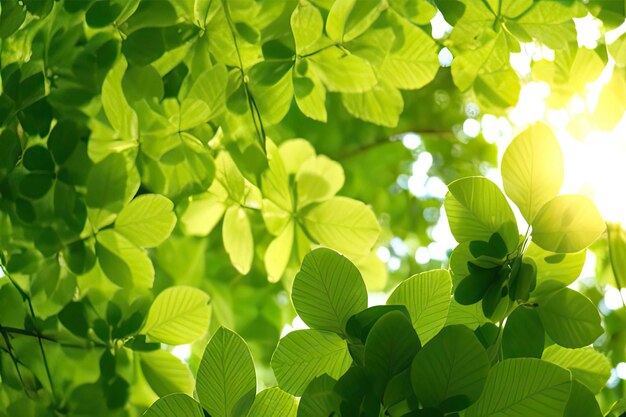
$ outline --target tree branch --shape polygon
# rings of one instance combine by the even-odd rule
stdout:
[[[422,130],[412,130],[402,133],[386,137],[379,138],[372,142],[366,143],[354,148],[348,149],[335,158],[338,161],[349,159],[360,155],[374,148],[375,148],[400,141],[403,134],[414,133],[420,135],[432,135],[446,137],[455,136],[451,130],[438,130],[424,129]]]

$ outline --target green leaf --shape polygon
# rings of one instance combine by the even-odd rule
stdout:
[[[140,247],[153,247],[157,246],[170,236],[176,222],[176,217],[173,212],[173,203],[164,196],[156,194],[145,194],[137,197],[130,202],[119,214],[115,223],[115,230]]]
[[[116,153],[110,155],[94,165],[89,172],[86,183],[87,191],[85,201],[89,210],[89,217],[92,224],[97,230],[111,223],[115,216],[134,195],[139,187],[139,181],[132,175],[128,171],[126,159],[121,155]]]
[[[245,417],[253,403],[256,391],[256,380],[254,366],[250,352],[242,338],[230,330],[220,327],[211,339],[206,348],[199,366],[196,384],[197,394],[204,409],[213,417]]]
[[[528,11],[515,21],[515,25],[519,25],[526,33],[552,49],[560,49],[567,48],[569,43],[576,41],[576,29],[572,17],[581,17],[574,15],[574,10],[566,5],[556,2],[536,2]]]
[[[291,70],[293,62],[272,62],[266,61],[257,64],[250,69],[247,75],[250,79],[249,86],[252,96],[255,97],[255,103],[259,111],[261,119],[268,125],[278,124],[286,115],[291,105],[294,92],[293,80]]]
[[[507,319],[502,338],[502,350],[504,358],[532,357],[541,359],[544,348],[545,334],[543,326],[537,311],[523,306],[518,306]]]
[[[465,305],[459,304],[454,298],[451,302],[446,323],[446,326],[455,325],[455,324],[464,325],[471,329],[475,329],[481,325],[491,321],[485,317],[480,303],[476,303],[471,305]]]
[[[605,223],[592,201],[585,197],[577,195],[563,195],[554,198],[544,205],[537,215],[532,225],[532,238],[535,243],[542,248],[549,251],[563,253],[569,253],[581,251],[593,243],[606,229]]]
[[[390,0],[389,3],[392,8],[417,25],[427,25],[436,14],[437,10],[435,6],[427,0]]]
[[[145,417],[203,417],[204,415],[202,408],[196,401],[187,395],[178,393],[180,394],[172,394],[159,399],[142,415]]]
[[[575,380],[573,380],[569,399],[563,417],[602,417],[603,414],[594,395],[587,387]]]
[[[486,352],[482,345],[471,330],[463,326],[456,325],[446,327],[421,349],[415,358],[411,368],[411,382],[416,395],[425,407],[437,407],[446,412],[459,411],[466,408],[477,400],[481,394],[489,371],[489,360]]]
[[[553,364],[535,358],[518,358],[505,360],[495,365],[490,371],[482,394],[479,400],[465,412],[466,417],[485,417],[494,416],[510,417],[522,415],[526,417],[562,417],[568,397],[571,385],[569,372]]]
[[[387,304],[405,305],[410,313],[412,324],[417,332],[422,343],[426,343],[444,327],[446,321],[451,300],[452,283],[449,272],[445,270],[433,270],[414,275],[401,283],[393,292],[387,300]]]
[[[538,211],[549,201],[557,195],[562,185],[564,174],[564,161],[560,146],[550,128],[542,123],[538,123],[528,128],[515,138],[507,148],[502,159],[502,173],[504,188],[507,194],[519,208],[528,223],[532,223]]]
[[[295,398],[277,387],[273,387],[261,391],[256,397],[248,415],[248,417],[266,417],[273,416],[296,417],[297,409],[297,403]]]
[[[433,80],[440,68],[437,45],[427,33],[404,19],[390,12],[390,20],[394,31],[396,35],[390,52],[386,57],[380,69],[380,77],[392,86],[401,89],[417,89],[421,88]],[[420,3],[432,6],[425,1]],[[414,3],[410,0],[406,3]]]
[[[166,344],[175,345],[190,343],[202,337],[208,329],[210,318],[209,296],[201,290],[192,287],[176,286],[163,290],[156,298],[150,308],[146,322],[141,331],[152,339]]]
[[[273,205],[289,213],[293,208],[292,193],[289,187],[289,177],[278,149],[272,141],[268,140],[267,145],[267,155],[269,167],[262,175],[262,183],[261,187],[264,198],[271,201]]]
[[[326,31],[330,38],[339,43],[347,42],[357,37],[367,30],[378,17],[385,6],[383,1],[377,0],[368,1],[348,0],[337,0],[333,4],[329,12],[326,23]]]
[[[346,332],[347,338],[353,345],[353,347],[358,344],[364,344],[370,331],[375,323],[389,312],[395,311],[399,311],[404,314],[407,318],[411,318],[407,309],[404,305],[377,305],[368,308],[352,316],[348,321],[346,325]]]
[[[192,396],[194,385],[194,379],[188,367],[172,354],[164,350],[157,350],[148,352],[139,352],[138,354],[143,374],[150,386],[159,397],[163,397],[169,394],[178,393],[184,393]]]
[[[85,307],[83,303],[77,302],[71,302],[65,305],[58,315],[59,321],[72,333],[80,337],[86,337],[89,329],[89,324]],[[8,304],[9,306],[9,300],[2,300]],[[2,289],[7,289],[11,287],[5,287]],[[5,294],[9,294],[6,291]]]
[[[222,65],[215,65],[199,74],[185,96],[181,98],[181,119],[186,119],[185,113],[193,106],[197,106],[203,115],[198,119],[205,120],[209,120],[218,116],[225,110],[226,98],[226,94],[225,87],[228,81],[228,76],[227,69]]]
[[[222,218],[225,212],[226,208],[225,204],[220,201],[220,199],[211,194],[208,193],[204,194],[199,194],[192,197],[184,212],[178,216],[178,222],[182,227],[185,234],[189,236],[207,236],[214,228]]]
[[[606,384],[611,374],[611,363],[604,355],[597,351],[592,347],[587,347],[576,349],[569,349],[556,345],[551,345],[544,351],[542,359],[560,366],[571,371],[574,378],[584,385],[594,394],[599,394]]]
[[[513,251],[518,246],[518,233],[516,220],[512,210],[501,191],[492,181],[482,177],[469,177],[454,181],[448,186],[449,191],[445,198],[444,205],[452,234],[459,243],[477,240],[489,241],[493,233],[499,233],[504,240],[509,251]]]
[[[107,229],[98,233],[96,237],[96,253],[99,264],[102,270],[111,281],[120,286],[126,288],[132,287],[151,288],[154,280],[154,268],[146,252],[112,229]]]
[[[347,254],[360,255],[368,254],[374,245],[380,233],[380,227],[374,214],[369,207],[359,201],[344,197],[334,197],[311,208],[304,216],[304,225],[311,236],[319,243]]]
[[[293,78],[294,92],[296,103],[301,112],[308,117],[318,121],[327,122],[326,101],[326,90],[319,77],[310,71],[308,71],[306,76],[298,76],[294,70]]]
[[[336,92],[355,93],[364,92],[372,88],[377,82],[375,74],[368,62],[358,56],[346,53],[337,47],[325,49],[305,60],[310,66],[310,70],[314,72],[324,84],[329,91]]]
[[[471,49],[460,54],[453,60],[451,69],[454,82],[462,91],[468,90],[475,82],[480,77],[488,78],[491,74],[499,72],[505,69],[509,68],[508,56],[509,52],[507,45],[505,36],[501,34],[494,37],[480,47],[475,49]]]
[[[250,222],[245,210],[239,206],[232,206],[226,210],[222,231],[224,247],[230,258],[232,264],[240,273],[244,275],[248,273],[252,264],[254,249],[254,245]]]
[[[0,25],[0,39],[4,39],[9,37],[20,28],[26,17],[26,8],[16,0],[5,0],[1,2]]]
[[[592,344],[603,332],[600,316],[596,306],[585,296],[568,288],[562,288],[544,302],[540,300],[538,310],[542,322],[546,332],[550,338],[563,347],[576,348]]]
[[[294,239],[294,226],[292,222],[289,222],[284,228],[282,232],[268,245],[264,258],[265,266],[268,276],[268,280],[271,282],[278,282],[282,276],[289,262],[291,256]]]
[[[301,397],[298,406],[297,417],[308,417],[331,416],[333,412],[338,413],[340,412],[341,397],[334,390],[337,381],[327,375],[323,375],[310,382]]]
[[[293,282],[292,298],[295,309],[298,314],[306,324],[315,329],[327,330],[340,334],[344,334],[347,321],[353,315],[367,308],[367,291],[359,271],[348,259],[332,250],[324,248],[318,248],[306,255],[300,269]]]
[[[340,377],[350,366],[352,362],[346,342],[334,333],[320,330],[298,330],[287,334],[279,343],[272,357],[271,364],[279,386],[286,391],[296,396],[301,396],[305,391],[307,385],[317,377],[326,374],[334,378]]]
[[[379,81],[371,90],[360,93],[346,93],[342,94],[342,102],[350,114],[362,120],[383,126],[394,127],[398,124],[400,113],[402,112],[404,103],[400,91],[395,88],[385,81]]]
[[[399,311],[391,311],[375,322],[368,335],[365,343],[364,358],[364,364],[367,371],[371,374],[374,387],[381,398],[389,381],[396,375],[409,368],[414,358],[421,346],[419,338],[406,315]]]
[[[290,22],[298,54],[305,54],[310,46],[312,46],[322,35],[324,25],[322,16],[319,9],[306,0],[298,4],[291,15]]]
[[[607,226],[610,263],[616,286],[620,290],[626,287],[626,233],[620,224],[614,223],[608,223]]]
[[[121,56],[116,62],[107,75],[102,86],[102,106],[111,126],[116,130],[122,139],[131,140],[137,140],[139,135],[138,130],[138,120],[137,115],[127,102],[122,89],[122,80],[127,67],[127,61]]]
[[[545,289],[551,289],[565,287],[572,283],[579,277],[584,265],[586,257],[586,251],[564,254],[559,254],[544,250],[532,241],[524,253],[524,258],[530,258],[535,264],[537,268],[537,287],[535,294],[541,293]]]
[[[139,157],[142,182],[150,191],[164,195],[173,200],[193,194],[206,191],[213,181],[215,170],[214,163],[206,144],[187,132],[184,132],[142,141],[141,151]]]

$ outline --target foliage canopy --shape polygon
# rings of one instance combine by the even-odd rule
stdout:
[[[613,130],[626,109],[626,35],[592,50],[577,45],[576,19],[593,15],[605,31],[623,24],[626,12],[623,1],[483,0],[0,0],[0,416],[226,417],[439,416],[617,417],[626,411],[624,383],[605,388],[614,365],[625,360],[626,316],[621,312],[603,317],[597,307],[601,293],[572,288],[582,269],[589,246],[599,255],[598,271],[619,289],[626,285],[626,233],[618,224],[606,224],[591,199],[561,192],[565,161],[551,126],[537,122],[520,131],[504,153],[501,163],[502,187],[480,174],[498,163],[496,148],[481,137],[471,138],[457,128],[477,111],[503,117],[518,101],[523,84],[540,81],[550,85],[549,107],[562,108],[608,67],[614,67],[595,108],[576,121],[594,129]],[[391,269],[378,257],[377,248],[428,246],[441,207],[457,245],[442,262],[419,263],[394,248],[400,266]],[[417,157],[435,154],[427,175],[448,185],[446,195],[414,197],[401,180]],[[535,61],[526,76],[513,69],[510,58],[531,43],[553,51],[555,59]],[[408,149],[401,143],[406,132],[420,133],[419,144]],[[308,328],[282,332],[297,316]],[[444,36],[433,36],[438,18],[449,26]],[[388,292],[383,305],[376,297]]]

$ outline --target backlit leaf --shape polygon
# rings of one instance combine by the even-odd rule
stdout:
[[[365,285],[357,268],[345,257],[329,249],[321,248],[314,250],[305,256],[300,272],[295,276],[292,293],[293,305],[303,321],[313,328],[332,331],[338,334],[344,334],[346,323],[351,316],[359,312],[367,307],[367,293]]]
[[[245,417],[253,403],[256,391],[256,380],[254,366],[251,355],[245,343],[241,337],[229,330],[221,327],[213,336],[206,348],[199,367],[196,383],[196,391],[201,403],[205,410],[215,417]]]
[[[388,299],[387,304],[394,305],[402,305],[406,306],[411,316],[412,323],[417,332],[422,343],[426,343],[443,328],[446,321],[451,300],[452,285],[449,272],[444,270],[434,270],[414,275],[401,283],[393,292]]]
[[[282,389],[296,396],[301,396],[310,382],[317,377],[326,374],[335,378],[340,377],[349,367],[352,361],[346,342],[334,333],[318,330],[298,330],[288,334],[280,341],[272,358],[271,365],[279,385]]]

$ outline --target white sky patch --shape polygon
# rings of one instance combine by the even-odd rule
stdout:
[[[623,380],[626,380],[626,362],[620,362],[622,363],[618,363],[616,367],[616,372],[618,377]]]
[[[446,47],[445,47],[440,50],[440,51],[438,55],[438,59],[441,67],[450,67],[452,63],[453,59],[453,55],[450,50]]]
[[[624,307],[624,300],[626,300],[626,289],[622,289],[621,292],[617,289],[612,287],[607,287],[604,296],[604,302],[606,307],[611,310],[617,310]]]
[[[191,345],[189,344],[182,344],[184,345],[179,345],[174,347],[171,351],[172,355],[176,357],[182,361],[186,363],[188,363],[191,355]]]
[[[387,263],[387,268],[388,266],[389,271],[393,272],[397,271],[400,267],[401,266],[401,262],[400,258],[393,256],[392,256]]]
[[[438,10],[436,15],[431,19],[432,35],[433,39],[440,39],[450,33],[453,27],[446,22],[445,19],[439,10]]]
[[[425,264],[429,262],[431,258],[430,257],[430,253],[428,248],[423,246],[421,246],[417,248],[415,255],[415,259],[417,263],[421,264]]]
[[[388,248],[386,247],[382,246],[377,249],[376,253],[378,257],[383,263],[387,263],[389,261],[390,257],[390,252]]]
[[[602,22],[588,13],[584,18],[573,18],[576,27],[578,44],[581,47],[585,47],[589,49],[594,49],[598,46],[598,42],[602,35],[601,30]]]
[[[421,144],[422,143],[421,138],[418,134],[409,132],[403,135],[402,140],[403,145],[408,149],[410,150],[414,150],[418,148]]]
[[[472,138],[474,138],[478,136],[480,132],[481,128],[481,125],[479,121],[475,119],[474,119],[469,118],[464,121],[463,126],[463,132],[468,136]]]
[[[368,295],[368,307],[370,307],[380,305],[385,305],[389,294],[388,294],[384,292],[369,292]]]
[[[299,330],[307,329],[309,328],[299,316],[296,316],[292,322],[291,324],[285,324],[281,332],[281,336],[280,337],[282,338],[292,331]]]

